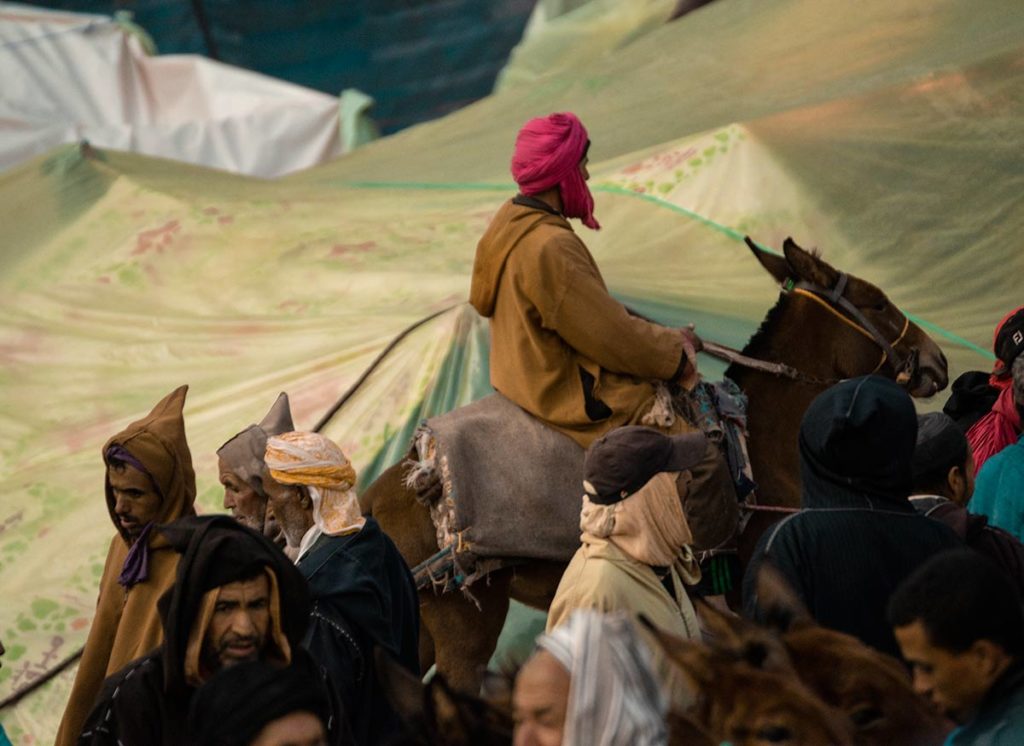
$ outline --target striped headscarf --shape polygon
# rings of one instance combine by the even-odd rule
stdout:
[[[265,457],[266,466],[271,477],[280,484],[305,486],[308,490],[313,504],[314,528],[304,538],[300,547],[299,558],[313,545],[320,535],[339,536],[360,530],[366,522],[360,510],[355,490],[356,472],[339,447],[331,440],[317,433],[292,431],[268,439]]]
[[[552,654],[570,673],[570,686],[563,740],[564,746],[614,746],[619,743],[634,746],[665,746],[668,741],[666,721],[667,705],[652,667],[648,651],[631,619],[625,613],[605,614],[591,610],[578,610],[565,623],[537,640],[537,646]]]

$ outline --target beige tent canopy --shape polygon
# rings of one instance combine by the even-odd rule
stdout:
[[[262,414],[282,389],[291,393],[297,426],[311,427],[398,333],[423,317],[443,311],[401,340],[327,426],[366,478],[395,456],[418,417],[472,399],[487,391],[486,327],[464,304],[476,241],[494,210],[512,191],[506,167],[516,129],[530,115],[574,109],[591,129],[591,174],[602,232],[582,230],[614,292],[665,322],[697,321],[699,332],[727,344],[742,345],[778,292],[741,243],[744,232],[776,248],[785,236],[822,249],[827,260],[873,281],[930,330],[950,358],[951,372],[988,367],[992,325],[1021,299],[1024,170],[1024,17],[1016,0],[946,1],[718,0],[700,11],[644,34],[611,52],[507,90],[442,120],[376,142],[337,162],[271,183],[138,156],[71,146],[0,176],[0,424],[0,588],[0,634],[9,651],[0,674],[0,698],[19,690],[83,643],[91,616],[101,559],[112,530],[102,500],[101,443],[179,383],[191,383],[186,419],[204,511],[220,508],[214,452],[223,441]],[[0,715],[16,744],[51,739],[69,688],[70,670]]]

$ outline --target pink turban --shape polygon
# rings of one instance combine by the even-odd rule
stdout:
[[[601,227],[593,216],[594,200],[578,167],[586,151],[589,141],[586,129],[574,114],[566,112],[533,119],[526,123],[517,136],[511,164],[512,175],[524,195],[534,195],[557,186],[560,192],[564,216],[581,219],[587,227],[596,230]]]

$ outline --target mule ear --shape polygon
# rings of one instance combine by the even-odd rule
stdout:
[[[796,593],[778,570],[766,562],[759,569],[756,582],[758,607],[762,610],[766,624],[782,633],[816,624]]]
[[[427,716],[425,705],[425,688],[421,680],[398,663],[385,651],[380,648],[374,648],[375,672],[377,682],[391,706],[409,728],[414,732],[422,732]]]
[[[778,284],[783,285],[787,280],[793,277],[794,273],[784,256],[780,256],[764,249],[755,242],[748,235],[743,239],[763,268],[775,279]]]
[[[703,599],[697,598],[694,605],[703,628],[711,634],[712,638],[709,642],[714,647],[731,651],[738,651],[742,646],[744,633],[752,624],[735,615],[728,615]]]
[[[801,279],[818,285],[825,288],[833,288],[838,278],[838,272],[815,254],[804,249],[795,243],[789,236],[784,242],[783,250],[787,263],[795,274]]]
[[[700,644],[678,637],[659,628],[643,614],[639,614],[639,620],[646,633],[644,637],[663,653],[679,672],[683,680],[695,694],[706,689],[714,683],[716,675],[712,651]]]
[[[705,640],[712,648],[726,653],[744,661],[755,668],[766,670],[787,670],[792,667],[783,646],[774,633],[744,618],[728,613],[716,608],[702,599],[698,599],[694,604],[703,628],[711,634],[711,640]]]

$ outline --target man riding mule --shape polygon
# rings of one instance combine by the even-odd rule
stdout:
[[[648,424],[676,434],[696,429],[674,414],[665,392],[659,396],[657,382],[677,383],[690,388],[697,380],[696,352],[701,340],[689,329],[670,329],[630,314],[623,305],[611,297],[594,260],[581,239],[573,231],[567,218],[578,218],[595,231],[600,226],[593,215],[593,199],[586,185],[589,141],[583,124],[572,114],[566,113],[530,120],[518,134],[510,168],[521,192],[501,207],[478,244],[469,301],[490,323],[491,338],[490,357],[491,382],[496,390],[547,425],[561,431],[583,448],[611,429],[625,424]],[[737,521],[736,499],[719,448],[708,442],[701,462],[692,469],[694,477],[685,507],[697,549],[713,549],[731,538]]]
[[[576,214],[594,223],[586,190],[586,133],[566,114],[542,120],[541,135],[555,129],[550,160],[566,151],[547,181],[531,182],[532,175],[513,164],[524,193],[500,208],[478,251],[471,302],[490,318],[492,384],[502,393],[427,421],[427,430],[457,434],[460,451],[435,460],[436,490],[426,490],[407,460],[394,464],[360,495],[361,509],[375,516],[417,575],[421,604],[421,668],[435,663],[455,688],[476,690],[480,669],[493,653],[511,598],[547,610],[569,559],[578,548],[583,451],[580,445],[621,424],[651,422],[673,436],[690,428],[657,393],[668,378],[691,385],[697,371],[685,350],[701,343],[689,330],[674,330],[633,317],[608,294],[596,265],[563,216]],[[782,257],[747,242],[755,257],[784,290],[759,329],[726,373],[748,397],[748,454],[759,492],[740,540],[752,548],[763,529],[800,503],[796,445],[800,419],[814,397],[841,379],[874,372],[902,383],[913,396],[931,396],[947,384],[946,360],[936,344],[873,284],[845,273],[787,239]],[[715,545],[716,533],[733,534],[737,505],[727,468],[712,442],[709,456],[696,465],[683,506],[698,549]],[[501,560],[471,574],[450,563],[437,576],[432,572],[439,549],[456,554],[468,547],[481,560]],[[528,440],[546,444],[561,439],[569,455],[569,473],[548,474],[547,465],[566,460],[542,449],[526,457],[520,452]],[[419,437],[411,454],[421,465],[445,446],[440,437],[423,449]],[[471,584],[472,601],[443,589],[466,586],[485,575],[486,581]],[[490,478],[496,471],[516,477],[526,488]],[[462,497],[473,521],[457,522]],[[487,527],[487,539],[504,542],[499,554],[481,540]],[[522,429],[509,431],[508,421],[517,417]],[[547,499],[552,483],[567,486]],[[462,488],[452,501],[453,486],[462,478]],[[472,427],[459,435],[459,421]]]

